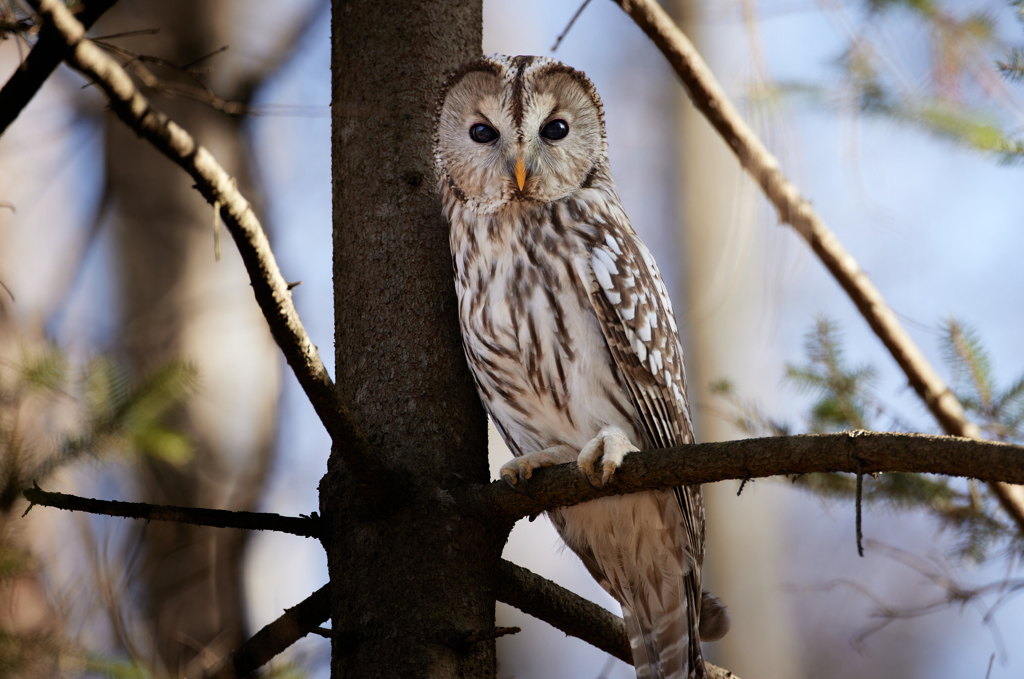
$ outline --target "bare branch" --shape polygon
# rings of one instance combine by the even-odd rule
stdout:
[[[502,559],[499,564],[495,586],[495,592],[498,600],[508,604],[551,625],[562,632],[580,639],[629,664],[633,664],[624,620],[604,608],[526,569]],[[709,679],[738,679],[733,673],[705,662]]]
[[[280,617],[260,630],[237,649],[201,675],[201,679],[234,679],[247,676],[265,664],[300,639],[311,633],[317,633],[319,625],[330,618],[330,584],[319,589],[297,605],[289,609]]]
[[[502,481],[470,487],[456,494],[467,511],[492,512],[508,522],[558,507],[574,505],[601,497],[688,484],[821,472],[841,472],[871,474],[889,472],[929,473],[1024,483],[1024,446],[952,437],[854,431],[836,434],[773,437],[689,445],[628,455],[605,490],[594,490],[572,463],[535,471],[528,485],[529,494],[514,492]]]
[[[37,485],[23,491],[24,497],[31,503],[26,512],[36,505],[119,517],[173,522],[216,527],[283,532],[306,537],[319,538],[321,526],[319,518],[288,517],[277,514],[157,505],[93,499],[60,493],[44,491]]]
[[[196,187],[211,205],[219,204],[221,217],[234,239],[250,277],[254,293],[274,337],[359,487],[366,503],[374,505],[398,494],[399,483],[392,480],[344,404],[305,329],[294,306],[288,284],[282,276],[266,236],[248,201],[238,191],[235,181],[189,133],[152,106],[137,89],[124,69],[98,47],[84,39],[84,30],[61,1],[43,0],[38,3],[40,13],[73,50],[67,58],[69,64],[92,80],[106,93],[112,109],[125,123],[194,178]]]
[[[495,585],[495,593],[498,600],[544,621],[568,635],[581,639],[627,663],[632,664],[632,658],[625,625],[622,619],[596,604],[528,570],[503,559],[499,565]]]
[[[760,186],[767,197],[777,209],[780,221],[790,224],[810,246],[825,266],[846,292],[905,373],[909,382],[948,434],[977,439],[982,438],[979,428],[967,419],[961,405],[900,323],[880,292],[820,216],[780,170],[778,161],[761,142],[733,106],[694,46],[659,5],[653,0],[615,0],[660,49],[682,80],[692,101],[733,150],[743,167]],[[1024,496],[999,482],[993,482],[990,486],[1004,508],[1024,534]]]
[[[561,43],[591,0],[584,0],[584,1],[574,14],[565,28],[557,37],[555,42],[551,49],[552,52],[556,52]]]
[[[70,48],[63,36],[45,25],[40,32],[38,41],[24,62],[11,77],[0,91],[0,134],[2,134],[17,117],[56,68],[70,54]],[[116,0],[89,0],[83,3],[84,7],[78,14],[78,20],[82,25],[84,30],[88,30],[102,14],[115,4]]]

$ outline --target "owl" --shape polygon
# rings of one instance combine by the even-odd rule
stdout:
[[[573,461],[592,486],[603,487],[629,452],[693,443],[682,351],[669,297],[652,255],[634,231],[622,207],[609,169],[602,104],[593,84],[582,72],[545,57],[495,55],[466,63],[450,76],[438,97],[434,153],[439,191],[450,228],[450,241],[465,354],[484,407],[515,457],[501,468],[501,477],[515,489],[526,493],[533,469]],[[621,604],[638,678],[706,677],[699,640],[721,637],[730,625],[724,605],[701,589],[705,523],[701,488],[695,485],[604,498],[547,513],[561,537],[599,583]]]

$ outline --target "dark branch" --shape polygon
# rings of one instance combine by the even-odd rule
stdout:
[[[499,565],[495,586],[495,594],[497,599],[545,622],[567,634],[583,640],[625,662],[632,665],[632,658],[625,625],[622,619],[596,604],[528,570],[503,559]]]
[[[47,23],[41,28],[38,40],[25,61],[15,72],[0,91],[0,134],[2,134],[17,117],[60,63],[70,54],[71,50],[64,38]],[[83,30],[88,30],[102,14],[115,4],[116,0],[88,0],[78,15],[78,20],[83,26]]]
[[[233,237],[249,274],[255,297],[278,344],[362,493],[362,498],[370,505],[377,505],[398,494],[398,484],[385,469],[342,401],[299,317],[286,282],[281,273],[266,236],[248,201],[238,191],[235,181],[191,135],[155,108],[137,89],[123,68],[94,44],[84,40],[84,29],[59,0],[43,0],[37,4],[48,26],[53,26],[73,50],[67,58],[69,64],[98,85],[107,95],[112,110],[133,130],[188,173],[196,181],[196,187],[211,205],[219,205],[221,218]]]
[[[119,517],[173,522],[216,527],[274,531],[315,538],[320,538],[321,523],[318,517],[307,518],[282,516],[277,514],[157,505],[93,499],[53,492],[46,492],[37,486],[23,490],[23,495],[31,504],[29,508],[36,505]]]
[[[263,628],[234,651],[200,676],[203,679],[239,679],[252,673],[300,639],[311,633],[317,633],[320,625],[330,617],[330,584],[319,589],[299,604],[289,609],[280,617]]]
[[[807,243],[847,294],[906,375],[909,382],[948,435],[980,439],[981,433],[977,425],[967,419],[962,406],[905,329],[878,289],[822,218],[780,170],[779,163],[735,109],[694,46],[655,0],[615,0],[656,45],[682,80],[692,102],[728,144],[745,170],[758,184],[777,210],[780,221],[790,224]],[[1004,509],[1024,534],[1024,490],[1009,488],[999,481],[991,481],[990,487]]]
[[[547,623],[567,634],[580,639],[629,664],[633,664],[625,624],[622,619],[600,606],[518,565],[502,560],[499,564],[495,586],[495,592],[497,599]],[[716,666],[706,663],[709,679],[738,679],[734,674]]]
[[[817,472],[879,473],[888,472],[932,473],[1024,484],[1024,446],[953,437],[856,431],[836,434],[774,437],[699,444],[627,455],[606,489],[599,491],[592,488],[572,463],[535,471],[529,482],[530,495],[519,494],[500,481],[463,490],[459,498],[467,511],[491,512],[508,521],[535,514],[557,507],[574,505],[601,497],[688,484]]]
[[[623,620],[607,610],[544,578],[510,562],[501,559],[495,574],[494,589],[496,598],[600,649],[627,663],[633,663]],[[330,597],[328,584],[264,628],[235,651],[202,675],[200,679],[233,679],[248,675],[309,633],[316,633],[320,624],[330,618]],[[464,639],[466,644],[475,643],[518,631],[518,628],[496,628],[482,633],[475,633]],[[735,675],[712,665],[707,665],[711,679],[735,679]]]

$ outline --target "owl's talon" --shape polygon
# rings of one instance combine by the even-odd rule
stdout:
[[[624,432],[619,427],[609,426],[604,428],[590,441],[582,448],[577,461],[578,467],[589,485],[596,490],[603,490],[611,479],[627,453],[639,451],[630,441]],[[599,461],[601,464],[600,469],[595,469]]]
[[[500,472],[501,477],[513,490],[529,496],[529,486],[528,481],[535,469],[554,465],[574,459],[577,454],[577,450],[565,445],[561,445],[538,451],[534,451],[513,459],[503,465]]]
[[[593,483],[583,467],[580,466],[579,468],[584,480],[593,490],[598,491],[603,490],[603,487],[599,487]]]

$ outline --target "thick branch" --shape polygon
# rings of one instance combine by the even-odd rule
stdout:
[[[499,565],[495,585],[495,595],[498,600],[544,621],[568,635],[581,639],[627,663],[632,664],[632,658],[624,621],[602,607],[528,570],[503,559]]]
[[[780,220],[791,225],[809,245],[829,271],[840,284],[905,373],[909,382],[949,435],[981,439],[979,427],[967,419],[961,405],[903,327],[881,294],[855,260],[795,186],[781,172],[778,161],[761,142],[732,105],[694,46],[659,5],[653,0],[615,0],[660,49],[682,80],[695,106],[720,134],[778,211]],[[1024,505],[1015,491],[995,481],[990,485],[1001,504],[1024,533]]]
[[[627,663],[632,664],[630,647],[624,621],[602,607],[518,565],[502,560],[499,565],[495,586],[495,591],[497,599],[545,622],[568,635],[576,637]],[[705,662],[710,679],[738,679],[733,673]]]
[[[219,208],[221,217],[234,238],[250,277],[254,293],[274,337],[332,439],[346,465],[370,502],[382,500],[393,487],[384,468],[341,399],[298,315],[287,283],[281,273],[264,232],[248,202],[236,188],[236,182],[190,134],[152,106],[138,91],[129,76],[114,60],[93,44],[85,40],[83,27],[59,0],[41,0],[38,7],[47,24],[54,26],[67,44],[75,48],[67,58],[69,64],[92,80],[106,93],[112,109],[125,123],[193,177],[196,187],[211,204]]]
[[[118,517],[164,521],[216,527],[277,531],[307,537],[319,538],[321,522],[316,518],[286,517],[277,514],[157,505],[93,499],[53,492],[46,492],[36,486],[23,491],[24,497],[31,503],[30,507],[36,505],[52,507],[72,511],[79,511]]]
[[[51,25],[45,24],[40,31],[38,40],[26,59],[15,72],[0,91],[0,134],[2,134],[17,117],[56,68],[70,53],[70,48],[61,34],[53,29]],[[88,30],[102,14],[115,4],[116,0],[88,0],[78,14],[78,21],[83,25],[83,31]]]
[[[203,674],[201,679],[234,679],[247,676],[268,662],[300,639],[313,632],[330,617],[330,585],[328,584],[318,590],[294,607],[289,609],[280,617],[263,628],[233,652]]]
[[[502,480],[465,490],[459,499],[469,511],[492,512],[509,521],[558,507],[574,505],[601,497],[688,484],[818,472],[882,473],[887,472],[929,473],[1003,481],[1018,484],[1024,483],[1024,446],[951,437],[857,431],[837,434],[775,437],[698,444],[632,454],[627,456],[606,489],[598,491],[589,486],[574,464],[566,464],[535,471],[529,482],[529,495],[513,492]]]

